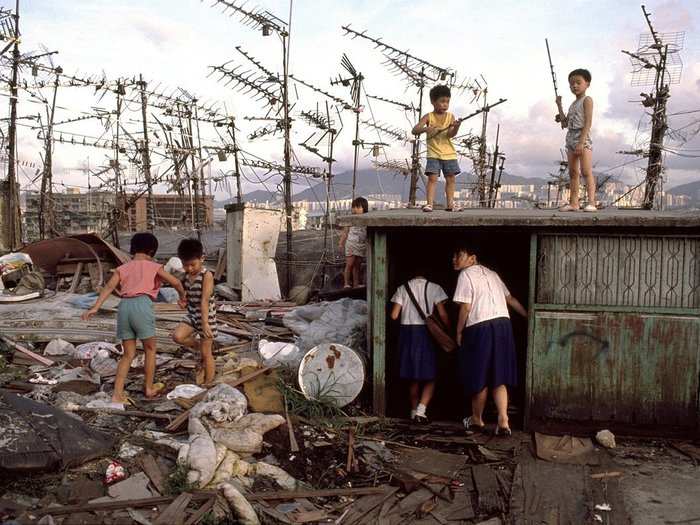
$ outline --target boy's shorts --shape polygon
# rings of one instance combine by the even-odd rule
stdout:
[[[154,337],[156,329],[155,316],[153,309],[152,300],[148,295],[142,295],[137,297],[123,298],[119,304],[117,318],[117,338],[123,341],[135,339],[142,340]]]
[[[582,129],[569,129],[566,135],[565,144],[567,151],[574,152],[580,140]],[[589,134],[584,144],[584,149],[592,150],[592,141]]]
[[[427,158],[426,162],[425,173],[428,174],[435,174],[440,175],[441,171],[443,175],[456,175],[461,172],[458,161],[456,159],[444,160],[432,158]]]

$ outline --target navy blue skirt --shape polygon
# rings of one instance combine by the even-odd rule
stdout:
[[[509,318],[504,317],[485,321],[468,327],[463,331],[461,347],[458,352],[458,368],[460,379],[468,396],[482,391],[485,387],[494,388],[502,385],[515,386],[518,381],[516,354],[512,326]]]
[[[400,377],[404,379],[418,381],[431,381],[435,379],[437,374],[437,358],[434,344],[425,325],[401,325],[399,337],[400,361]]]

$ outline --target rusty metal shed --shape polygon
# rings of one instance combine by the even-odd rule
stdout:
[[[528,307],[530,314],[520,327],[514,318],[514,329],[522,360],[520,401],[526,429],[605,427],[655,434],[695,431],[699,429],[700,321],[700,212],[652,212],[640,210],[608,210],[593,214],[521,209],[471,209],[456,213],[437,211],[430,214],[404,208],[342,218],[341,225],[367,226],[369,243],[368,276],[373,409],[379,414],[395,412],[392,400],[407,396],[392,378],[395,333],[388,320],[388,301],[402,279],[401,270],[415,254],[429,253],[438,270],[431,275],[451,294],[456,277],[449,267],[449,255],[456,239],[478,239],[484,263],[500,273],[513,293]],[[453,391],[448,402],[455,404]]]

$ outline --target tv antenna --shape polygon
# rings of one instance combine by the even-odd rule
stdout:
[[[649,93],[641,92],[643,107],[651,109],[651,138],[648,150],[642,155],[648,157],[642,208],[649,210],[655,207],[658,193],[662,190],[664,167],[664,140],[668,129],[667,114],[667,102],[670,95],[670,85],[680,83],[683,65],[680,54],[684,44],[685,32],[658,33],[651,22],[651,15],[643,4],[641,8],[650,32],[640,35],[637,52],[621,51],[630,57],[632,68],[631,86],[636,87],[653,87]]]

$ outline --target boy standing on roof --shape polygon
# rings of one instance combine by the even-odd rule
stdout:
[[[436,85],[429,92],[430,99],[433,106],[433,111],[423,116],[413,129],[412,133],[417,136],[426,132],[427,156],[425,173],[428,178],[426,193],[427,204],[422,209],[426,212],[432,212],[437,182],[441,171],[445,178],[446,211],[459,211],[454,205],[455,178],[460,172],[456,151],[451,139],[456,136],[461,125],[461,121],[455,119],[454,115],[448,111],[451,95],[450,87],[444,85]]]

